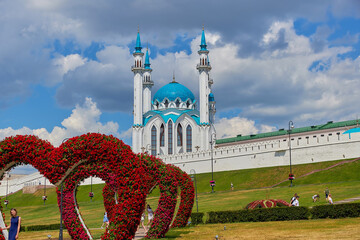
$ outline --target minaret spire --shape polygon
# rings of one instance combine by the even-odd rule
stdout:
[[[132,148],[135,153],[139,153],[141,151],[142,143],[143,121],[143,76],[144,72],[143,57],[144,53],[142,52],[142,48],[140,39],[139,26],[138,29],[135,48],[135,52],[133,53],[134,59],[134,64],[131,69],[134,74],[134,106],[133,110],[134,116],[133,132],[132,137]]]
[[[140,53],[142,49],[140,37],[139,27],[138,25],[138,29],[136,43],[135,49],[136,51],[134,52]]]
[[[150,69],[150,64],[151,66],[150,62],[148,50],[148,48],[147,46],[145,57],[145,65],[144,63],[145,69]]]
[[[211,136],[213,131],[211,128],[211,124],[213,119],[210,118],[210,111],[214,106],[211,105],[210,109],[209,98],[212,100],[214,98],[210,95],[211,91],[212,80],[209,76],[210,71],[211,67],[208,57],[209,51],[208,52],[205,36],[204,27],[203,27],[201,36],[201,40],[200,49],[198,52],[200,58],[199,64],[197,64],[197,68],[199,72],[199,96],[200,126],[201,126],[200,131],[200,140],[201,138],[200,147],[202,150],[206,150],[210,149],[209,141],[212,141]]]
[[[204,27],[203,25],[202,30],[201,43],[200,47],[201,49],[199,50],[203,51],[207,51],[207,46],[205,36]]]

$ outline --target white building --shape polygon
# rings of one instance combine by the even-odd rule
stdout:
[[[205,151],[210,149],[210,142],[212,142],[215,136],[215,130],[213,126],[214,116],[216,111],[214,97],[211,88],[213,81],[209,76],[211,68],[208,56],[209,52],[207,49],[204,30],[203,29],[199,53],[199,63],[196,67],[199,72],[199,95],[200,101],[197,102],[192,92],[185,86],[175,81],[174,75],[171,82],[158,90],[154,95],[153,100],[151,97],[151,89],[154,84],[151,78],[151,72],[149,54],[147,49],[144,63],[143,58],[144,54],[142,50],[139,31],[137,37],[135,50],[133,54],[134,58],[134,66],[131,67],[134,74],[134,119],[132,139],[132,148],[134,152],[149,152],[155,156],[169,155],[187,153],[197,151]]]

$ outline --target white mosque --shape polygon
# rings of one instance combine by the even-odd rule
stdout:
[[[199,103],[195,98],[193,93],[185,86],[180,83],[176,82],[174,75],[171,82],[161,88],[151,97],[152,93],[151,89],[154,84],[151,77],[150,59],[147,48],[144,62],[140,36],[138,31],[135,50],[133,54],[134,58],[134,65],[131,67],[134,74],[134,121],[132,139],[132,145],[133,151],[137,153],[144,152],[149,152],[155,156],[169,155],[209,150],[215,138],[214,117],[216,110],[214,96],[211,89],[213,82],[209,75],[211,68],[208,56],[209,52],[207,48],[204,29],[202,32],[200,48],[198,52],[199,56],[199,62],[196,67],[199,72]]]

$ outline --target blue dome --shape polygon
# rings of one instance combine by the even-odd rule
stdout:
[[[211,92],[208,97],[209,98],[209,102],[211,102],[215,101],[214,96],[215,95]]]
[[[187,99],[191,99],[192,102],[194,102],[195,98],[193,94],[188,88],[181,84],[177,82],[172,82],[162,87],[158,90],[154,96],[153,101],[157,100],[161,102],[166,98],[170,101],[174,101],[179,97],[184,103]]]

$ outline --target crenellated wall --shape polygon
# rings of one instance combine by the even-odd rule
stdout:
[[[223,171],[246,169],[289,165],[290,160],[289,151],[289,139],[287,134],[277,139],[245,143],[240,143],[222,147],[215,147],[213,150],[173,155],[159,156],[166,163],[174,164],[189,173],[192,168],[198,173],[211,172],[211,156],[213,153],[213,166],[214,172]],[[360,156],[360,133],[344,134],[338,131],[329,131],[326,132],[302,134],[301,136],[291,136],[291,147],[292,165],[311,163],[335,160],[353,158]]]

